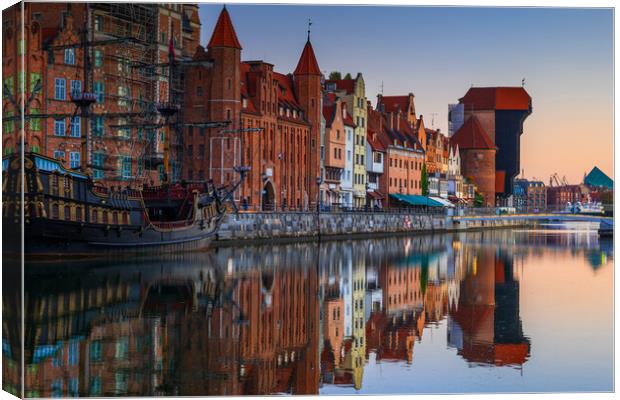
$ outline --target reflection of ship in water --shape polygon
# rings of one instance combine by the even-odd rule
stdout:
[[[451,305],[448,322],[448,344],[458,349],[458,354],[471,363],[501,366],[506,365],[523,365],[529,356],[530,346],[529,340],[523,334],[519,312],[519,282],[514,279],[513,272],[512,254],[500,253],[496,255],[496,250],[483,248],[470,255],[470,268],[461,283],[458,302]]]
[[[26,395],[37,396],[193,395],[220,395],[286,393],[310,394],[318,391],[318,341],[314,338],[318,326],[317,281],[316,269],[303,266],[290,256],[280,260],[291,268],[275,267],[268,269],[231,267],[230,263],[219,263],[220,258],[197,254],[183,257],[160,258],[161,270],[145,261],[88,270],[85,265],[82,273],[48,275],[43,279],[35,274],[27,279],[26,364]],[[5,308],[10,299],[4,295]],[[9,352],[3,351],[5,362]]]

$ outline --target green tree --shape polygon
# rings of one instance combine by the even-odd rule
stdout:
[[[352,77],[350,73],[347,73],[344,78],[345,80],[349,80],[353,78]]]
[[[422,195],[427,196],[428,194],[428,176],[426,167],[425,163],[423,163],[421,173],[421,181]]]
[[[474,206],[477,207],[482,207],[484,200],[483,196],[478,192],[476,192],[474,198]]]
[[[329,80],[341,80],[341,73],[338,71],[332,71],[329,76]]]

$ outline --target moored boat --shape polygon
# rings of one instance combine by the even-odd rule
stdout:
[[[3,241],[3,252],[19,254],[21,250],[21,192],[23,176],[23,201],[24,253],[26,257],[60,255],[147,254],[204,249],[214,239],[227,208],[225,200],[238,186],[240,182],[226,189],[216,187],[210,182],[186,182],[155,187],[146,187],[141,190],[122,188],[111,189],[96,185],[87,174],[65,168],[56,160],[34,153],[25,153],[22,172],[19,154],[3,158],[3,228],[5,233]]]

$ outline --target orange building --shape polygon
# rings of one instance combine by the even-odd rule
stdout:
[[[341,204],[340,183],[345,166],[345,147],[346,143],[345,122],[343,115],[343,104],[340,98],[332,93],[328,93],[323,100],[323,115],[325,119],[325,134],[324,138],[325,156],[324,160],[325,176],[325,183],[327,186],[327,193],[324,202],[326,205]]]
[[[242,165],[251,167],[248,177],[236,195],[236,200],[253,209],[272,210],[276,208],[306,209],[316,201],[317,188],[315,180],[319,173],[319,156],[321,104],[321,75],[311,43],[307,41],[294,74],[285,75],[274,71],[273,65],[262,61],[241,62],[241,45],[237,37],[228,11],[224,8],[219,17],[206,50],[199,46],[194,56],[194,61],[211,61],[213,65],[189,67],[186,74],[187,120],[191,123],[230,121],[225,129],[186,127],[184,136],[186,169],[184,175],[186,179],[212,179],[217,185],[227,185],[235,179],[233,167]]]

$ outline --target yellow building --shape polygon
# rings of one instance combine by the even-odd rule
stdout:
[[[325,82],[326,91],[337,93],[338,95],[346,105],[347,111],[352,117],[355,124],[355,130],[353,152],[353,207],[364,207],[366,203],[366,153],[367,101],[365,95],[365,84],[362,74],[358,73],[354,79],[329,80]]]

